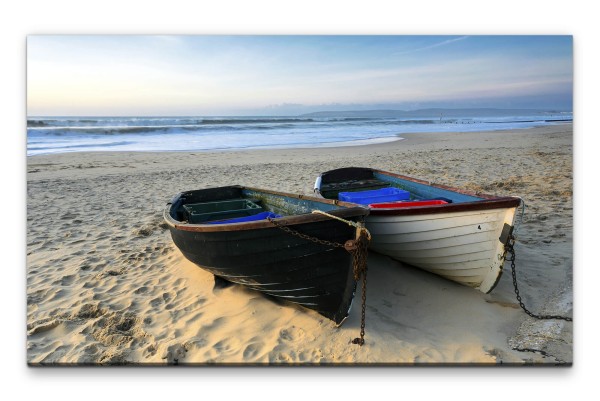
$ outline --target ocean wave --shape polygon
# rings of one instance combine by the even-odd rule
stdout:
[[[46,127],[50,125],[51,124],[49,121],[45,120],[28,120],[27,122],[27,126],[30,127]]]
[[[198,125],[148,126],[113,126],[107,127],[97,126],[87,127],[83,126],[69,127],[34,127],[28,128],[28,134],[33,137],[48,136],[101,136],[130,135],[134,134],[141,135],[154,135],[158,134],[169,135],[184,133],[191,133],[206,134],[231,131],[257,130],[262,131],[291,128],[292,124],[288,124],[281,126],[238,126],[222,125],[213,127]]]
[[[359,117],[355,118],[349,117],[336,118],[332,117],[328,118],[307,118],[285,117],[252,117],[248,118],[240,117],[225,118],[215,117],[131,117],[72,118],[66,117],[59,118],[34,118],[26,120],[28,128],[45,127],[54,127],[58,128],[73,127],[91,127],[108,126],[113,127],[146,126],[150,127],[155,126],[162,126],[166,127],[177,126],[229,125],[248,124],[294,124],[315,123],[369,121],[373,119]]]
[[[490,124],[503,124],[526,123],[542,123],[565,122],[571,122],[574,120],[571,118],[562,118],[558,119],[534,119],[522,120],[500,121],[481,121],[481,123]]]
[[[136,142],[128,141],[117,141],[119,142],[100,143],[96,144],[84,143],[64,145],[46,146],[28,146],[28,151],[35,151],[36,153],[53,152],[58,152],[62,151],[73,150],[83,148],[99,148],[124,146],[133,144]]]
[[[45,126],[41,125],[28,127],[28,133],[35,135],[50,135],[54,136],[77,135],[115,135],[138,134],[154,134],[158,133],[167,134],[177,134],[183,132],[193,132],[204,133],[228,131],[233,131],[256,130],[262,131],[309,127],[311,124],[300,124],[289,121],[275,124],[271,123],[252,123],[228,124],[222,120],[217,124],[208,123],[198,124],[145,125],[105,125],[85,126],[81,125],[75,126]],[[312,121],[313,126],[332,126],[332,122],[318,122]]]
[[[226,119],[214,119],[202,119],[201,122],[203,124],[250,124],[273,123],[303,123],[316,121],[311,118],[306,119],[302,118],[254,118],[244,119],[240,118]]]

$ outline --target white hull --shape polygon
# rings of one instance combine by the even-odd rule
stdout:
[[[487,293],[493,289],[500,277],[504,260],[504,245],[499,239],[505,224],[513,225],[516,208],[509,208],[429,214],[395,215],[384,215],[370,214],[366,219],[366,225],[372,236],[370,248],[374,251],[387,255],[402,262],[415,266]]]

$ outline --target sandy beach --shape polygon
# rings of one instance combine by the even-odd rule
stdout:
[[[311,195],[315,176],[326,170],[351,166],[376,168],[452,186],[491,194],[521,196],[527,205],[515,248],[520,292],[526,306],[535,313],[572,316],[573,216],[573,131],[571,123],[524,130],[463,133],[402,134],[404,140],[361,146],[216,152],[146,153],[73,153],[27,157],[27,362],[31,365],[166,364],[199,365],[216,364],[239,365],[289,364],[412,365],[450,364],[569,365],[573,363],[573,323],[560,320],[539,321],[526,315],[517,302],[508,263],[497,287],[487,295],[372,252],[369,256],[365,346],[350,344],[360,330],[360,308],[355,306],[341,328],[311,310],[274,302],[260,294],[235,284],[224,288],[214,285],[214,277],[185,259],[173,243],[162,216],[165,204],[180,191],[237,184]]]

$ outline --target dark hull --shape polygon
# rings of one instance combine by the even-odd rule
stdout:
[[[316,243],[287,233],[267,222],[215,226],[201,225],[182,225],[172,220],[172,204],[165,212],[165,218],[169,224],[173,241],[186,258],[205,270],[222,278],[279,299],[294,303],[316,311],[339,325],[347,317],[352,301],[356,285],[353,276],[352,255],[344,249]],[[337,220],[311,214],[281,219],[282,223],[292,229],[315,238],[342,244],[355,237],[355,228]],[[353,208],[343,210],[346,219],[362,220],[369,211]]]

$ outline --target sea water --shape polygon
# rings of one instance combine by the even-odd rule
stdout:
[[[268,148],[282,148],[354,145],[398,140],[403,133],[487,131],[528,128],[572,121],[572,113],[541,112],[530,115],[476,115],[447,117],[443,115],[390,117],[205,117],[27,117],[27,155],[88,151],[211,151]]]

